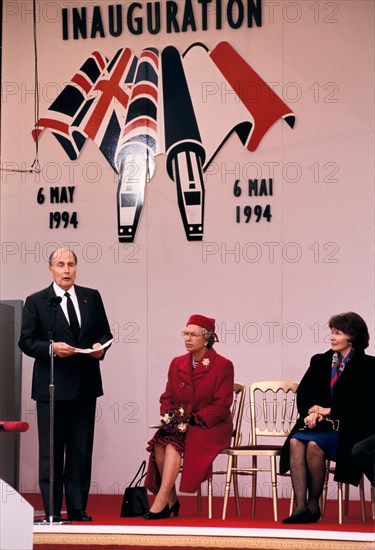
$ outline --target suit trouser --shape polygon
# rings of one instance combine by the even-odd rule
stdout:
[[[94,434],[96,403],[96,398],[86,398],[80,396],[74,400],[60,401],[55,401],[54,408],[54,477],[53,514],[57,516],[61,512],[63,496],[63,490],[65,487],[65,497],[68,514],[74,510],[86,510],[87,502],[91,480],[92,453]],[[46,515],[49,516],[50,488],[50,403],[37,401],[37,410],[39,446],[39,483]]]
[[[352,452],[352,456],[360,470],[364,473],[369,480],[373,487],[375,484],[375,433],[367,438],[356,443],[353,447]]]

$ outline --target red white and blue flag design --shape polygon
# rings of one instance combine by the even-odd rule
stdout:
[[[119,175],[119,180],[117,196],[118,216],[118,237],[120,242],[133,241],[138,224],[144,199],[145,184],[151,179],[155,169],[155,156],[159,151],[157,118],[158,108],[159,52],[154,47],[142,51],[138,64],[125,124],[116,152],[116,164]]]
[[[76,120],[79,113],[92,92],[96,84],[103,76],[103,72],[107,64],[107,60],[98,52],[94,51],[88,59],[83,64],[48,109],[48,115],[38,120],[32,133],[35,141],[39,138],[45,128],[49,129],[61,144],[68,156],[72,160],[76,160],[85,142],[85,137],[80,135],[74,135],[74,129],[77,125]]]
[[[154,48],[144,48],[138,60],[128,47],[120,49],[110,61],[96,51],[90,56],[48,109],[48,115],[38,121],[33,133],[34,139],[38,139],[45,128],[49,129],[59,141],[71,160],[76,160],[88,138],[93,140],[119,177],[117,196],[118,237],[120,241],[132,242],[135,237],[144,199],[145,184],[151,179],[155,168],[155,155],[166,153],[166,167],[169,175],[176,185],[177,200],[187,240],[202,240],[204,231],[204,192],[203,175],[231,134],[235,133],[250,152],[254,152],[267,132],[280,119],[284,119],[292,129],[295,122],[295,114],[228,42],[221,42],[211,51],[202,43],[193,44],[181,55],[175,47],[169,45],[160,52]],[[210,85],[211,91],[225,88],[226,97],[233,98],[224,102],[222,93],[210,93]],[[205,85],[207,94],[202,96]]]

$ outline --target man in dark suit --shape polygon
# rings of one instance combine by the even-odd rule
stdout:
[[[351,454],[356,466],[361,474],[364,473],[370,482],[373,488],[375,486],[375,433],[360,441],[354,445],[352,449]]]
[[[49,269],[54,282],[47,288],[33,294],[27,298],[24,306],[19,346],[25,354],[35,358],[32,383],[32,397],[37,403],[38,434],[39,440],[39,482],[47,520],[53,516],[53,521],[61,521],[61,512],[64,487],[68,519],[72,521],[92,521],[86,510],[90,485],[96,404],[96,399],[103,394],[99,360],[103,359],[108,347],[103,350],[102,345],[111,340],[112,336],[102,300],[99,291],[75,285],[77,258],[73,252],[67,249],[57,249],[49,257]],[[50,510],[50,404],[54,401],[54,447],[53,510]],[[54,357],[54,382],[53,401],[50,392],[51,352]],[[88,353],[77,352],[77,348],[93,350]]]

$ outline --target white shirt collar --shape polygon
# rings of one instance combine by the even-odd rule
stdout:
[[[54,282],[53,283],[53,288],[56,295],[57,296],[64,297],[66,291],[60,287]],[[68,291],[71,297],[74,298],[76,297],[76,293],[75,291],[74,284]]]

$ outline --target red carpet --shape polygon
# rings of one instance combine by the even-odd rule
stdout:
[[[222,498],[218,497],[214,498],[213,507],[213,519],[209,520],[207,516],[207,499],[203,496],[203,512],[201,517],[197,515],[196,497],[183,495],[180,499],[181,505],[179,517],[156,521],[158,525],[176,525],[196,527],[242,527],[282,529],[291,528],[279,522],[273,522],[272,500],[267,498],[257,498],[256,519],[250,519],[250,498],[241,498],[241,517],[237,517],[235,512],[234,499],[230,499],[226,521],[221,519],[222,507]],[[343,525],[338,525],[338,506],[336,501],[328,501],[325,517],[316,524],[310,524],[307,528],[317,530],[328,530],[370,532],[374,532],[374,524],[372,518],[370,501],[366,503],[366,523],[361,521],[360,501],[349,501],[349,515],[344,517]],[[116,495],[93,495],[89,497],[88,513],[93,516],[94,521],[90,525],[148,525],[151,524],[142,518],[120,518],[122,496]],[[278,511],[280,520],[289,515],[289,501],[285,499],[279,499]],[[38,494],[24,494],[25,499],[31,503],[35,510],[42,510],[41,499]],[[294,529],[306,529],[306,525],[299,526],[295,525]]]
[[[64,545],[44,545],[36,544],[34,546],[34,550],[84,550],[88,548],[91,550],[114,550],[116,547],[104,545]],[[119,548],[125,548],[128,550],[148,550],[155,549],[155,546],[116,546]],[[157,546],[158,550],[173,550],[178,547],[164,546]],[[194,546],[194,550],[207,550],[207,547],[200,547]],[[215,546],[215,550],[220,550],[220,547]],[[246,550],[252,550],[250,547]],[[228,549],[228,546],[223,547]]]
[[[173,550],[184,546],[196,550],[204,550],[211,546],[217,548],[232,548],[228,542],[215,535],[215,528],[229,528],[233,530],[232,537],[236,537],[237,529],[252,529],[279,530],[282,537],[281,531],[291,527],[279,522],[273,522],[272,499],[260,498],[257,501],[256,519],[250,519],[250,498],[241,498],[241,517],[237,517],[233,500],[231,497],[226,521],[221,520],[222,498],[214,498],[213,514],[214,518],[210,521],[207,517],[207,499],[203,497],[203,516],[197,516],[197,500],[195,496],[181,496],[180,517],[150,522],[141,518],[120,518],[122,496],[108,495],[91,495],[87,511],[95,518],[91,524],[76,523],[81,526],[139,526],[139,535],[133,546],[131,542],[106,544],[109,540],[93,540],[80,545],[81,540],[60,541],[37,539],[34,543],[34,550],[97,550],[114,550],[114,548],[125,548],[129,550],[148,550],[153,548]],[[344,517],[343,525],[338,525],[338,509],[336,501],[328,501],[325,517],[316,524],[293,526],[293,539],[290,544],[278,546],[273,538],[273,545],[270,538],[269,546],[266,538],[262,539],[261,545],[257,544],[246,546],[246,550],[273,550],[277,548],[293,548],[297,550],[304,548],[315,549],[342,548],[331,539],[324,547],[324,541],[318,540],[315,547],[314,537],[322,539],[322,531],[337,531],[353,533],[374,533],[370,502],[366,503],[367,522],[362,522],[359,501],[349,502],[349,515]],[[200,540],[190,544],[168,542],[162,537],[161,543],[151,541],[142,535],[142,529],[151,523],[158,526],[169,527],[212,528],[212,534],[209,535],[207,543]],[[279,519],[289,516],[289,500],[279,499]],[[33,505],[35,510],[41,510],[41,500],[39,495],[29,494],[23,496]],[[303,542],[308,546],[299,545],[298,530],[310,531],[312,540]],[[374,548],[370,543],[358,548]],[[64,524],[58,532],[64,533]],[[358,549],[354,542],[350,548]]]
[[[122,546],[92,545],[86,546],[88,545],[44,545],[36,544],[34,546],[34,550],[84,550],[89,548],[89,550],[114,550],[117,548],[126,548],[126,550],[148,550],[155,549],[155,546]],[[161,546],[157,546],[158,550],[180,550],[181,547]],[[207,546],[203,547],[199,546],[193,546],[194,550],[207,550]],[[221,547],[215,546],[215,550],[224,550],[225,548],[228,550],[228,546]],[[245,550],[259,550],[255,548],[248,548]],[[262,550],[267,550],[266,548],[262,547]],[[274,550],[270,548],[269,550]]]

